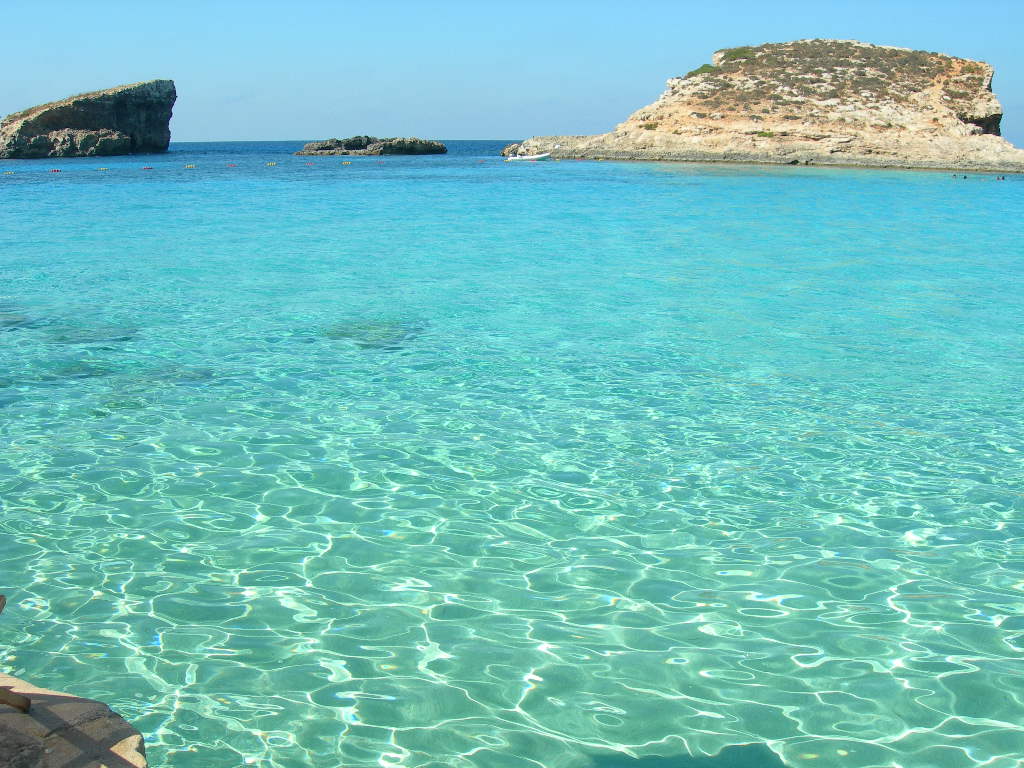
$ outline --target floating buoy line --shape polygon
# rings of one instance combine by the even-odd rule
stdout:
[[[183,169],[193,170],[199,167],[197,163],[187,163],[183,165]],[[142,166],[135,169],[146,171],[157,170],[155,166]],[[324,163],[312,162],[304,162],[303,167],[314,167]],[[278,161],[265,161],[265,167],[274,167],[278,165]],[[111,167],[104,166],[93,169],[99,171],[112,171]],[[352,165],[354,161],[348,160],[343,160],[339,165],[346,166]],[[235,168],[239,167],[239,163],[226,163],[225,167],[230,168]],[[2,175],[13,175],[17,172],[13,170],[3,170]],[[60,168],[53,168],[48,170],[51,173],[60,173],[64,170]],[[477,159],[477,163],[482,164],[489,162],[487,158]],[[387,162],[383,160],[377,160],[376,165],[382,165]]]

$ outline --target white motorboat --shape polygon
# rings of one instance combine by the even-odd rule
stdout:
[[[515,156],[510,156],[506,158],[506,161],[538,161],[550,158],[550,153],[544,153],[540,154]]]

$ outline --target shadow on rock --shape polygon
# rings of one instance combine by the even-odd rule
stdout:
[[[193,366],[180,366],[182,367],[162,368],[148,371],[138,377],[139,381],[149,384],[166,385],[202,385],[217,378],[217,371],[211,367]]]
[[[87,327],[71,326],[56,326],[49,329],[49,337],[52,342],[70,345],[78,345],[99,344],[130,341],[136,336],[138,329],[132,327],[117,325],[100,325]]]
[[[340,322],[330,325],[322,331],[322,335],[328,339],[352,342],[358,349],[371,350],[397,351],[419,336],[423,329],[421,325],[392,321],[376,321],[354,320]]]
[[[0,311],[0,331],[8,331],[31,327],[34,321],[27,316],[17,313]]]
[[[635,758],[619,755],[601,755],[594,758],[587,768],[786,768],[786,764],[771,750],[763,744],[747,744],[727,747],[714,756],[706,757],[680,756]]]
[[[147,763],[143,741],[140,733],[102,702],[37,688],[19,679],[0,674],[0,687],[10,697],[28,700],[29,708],[27,712],[0,702],[0,765],[12,768],[89,768],[96,765],[111,768],[146,768]]]
[[[119,373],[119,368],[111,362],[89,358],[63,358],[51,360],[36,361],[19,371],[10,371],[7,376],[0,378],[0,389],[20,387],[42,384],[59,384],[69,380],[90,379],[113,375]]]
[[[111,323],[88,326],[77,325],[67,321],[33,317],[25,313],[23,309],[11,302],[0,302],[0,332],[32,328],[43,329],[49,341],[61,344],[92,344],[129,341],[136,336],[138,329],[134,327]]]
[[[39,374],[37,380],[41,382],[52,382],[70,379],[83,379],[107,376],[119,372],[116,367],[103,361],[83,360],[65,360],[55,362],[45,366]]]
[[[37,321],[29,316],[24,314],[19,307],[12,303],[8,302],[0,302],[0,331],[9,331],[27,328],[37,325]]]

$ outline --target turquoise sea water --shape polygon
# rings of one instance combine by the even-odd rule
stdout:
[[[1024,759],[1024,405],[1023,178],[835,169],[578,162],[511,164],[493,156],[502,143],[455,142],[443,158],[293,158],[294,144],[177,144],[163,157],[0,162],[0,249],[0,589],[11,602],[0,620],[0,666],[36,683],[107,701],[145,733],[152,765],[176,767],[645,768],[726,764],[687,760],[741,744],[765,744],[790,767],[1014,768]]]

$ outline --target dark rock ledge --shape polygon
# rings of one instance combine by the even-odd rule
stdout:
[[[335,138],[307,143],[296,155],[405,155],[444,154],[448,152],[446,146],[441,142],[416,138],[390,138],[382,139],[370,136],[355,136],[344,139]]]

